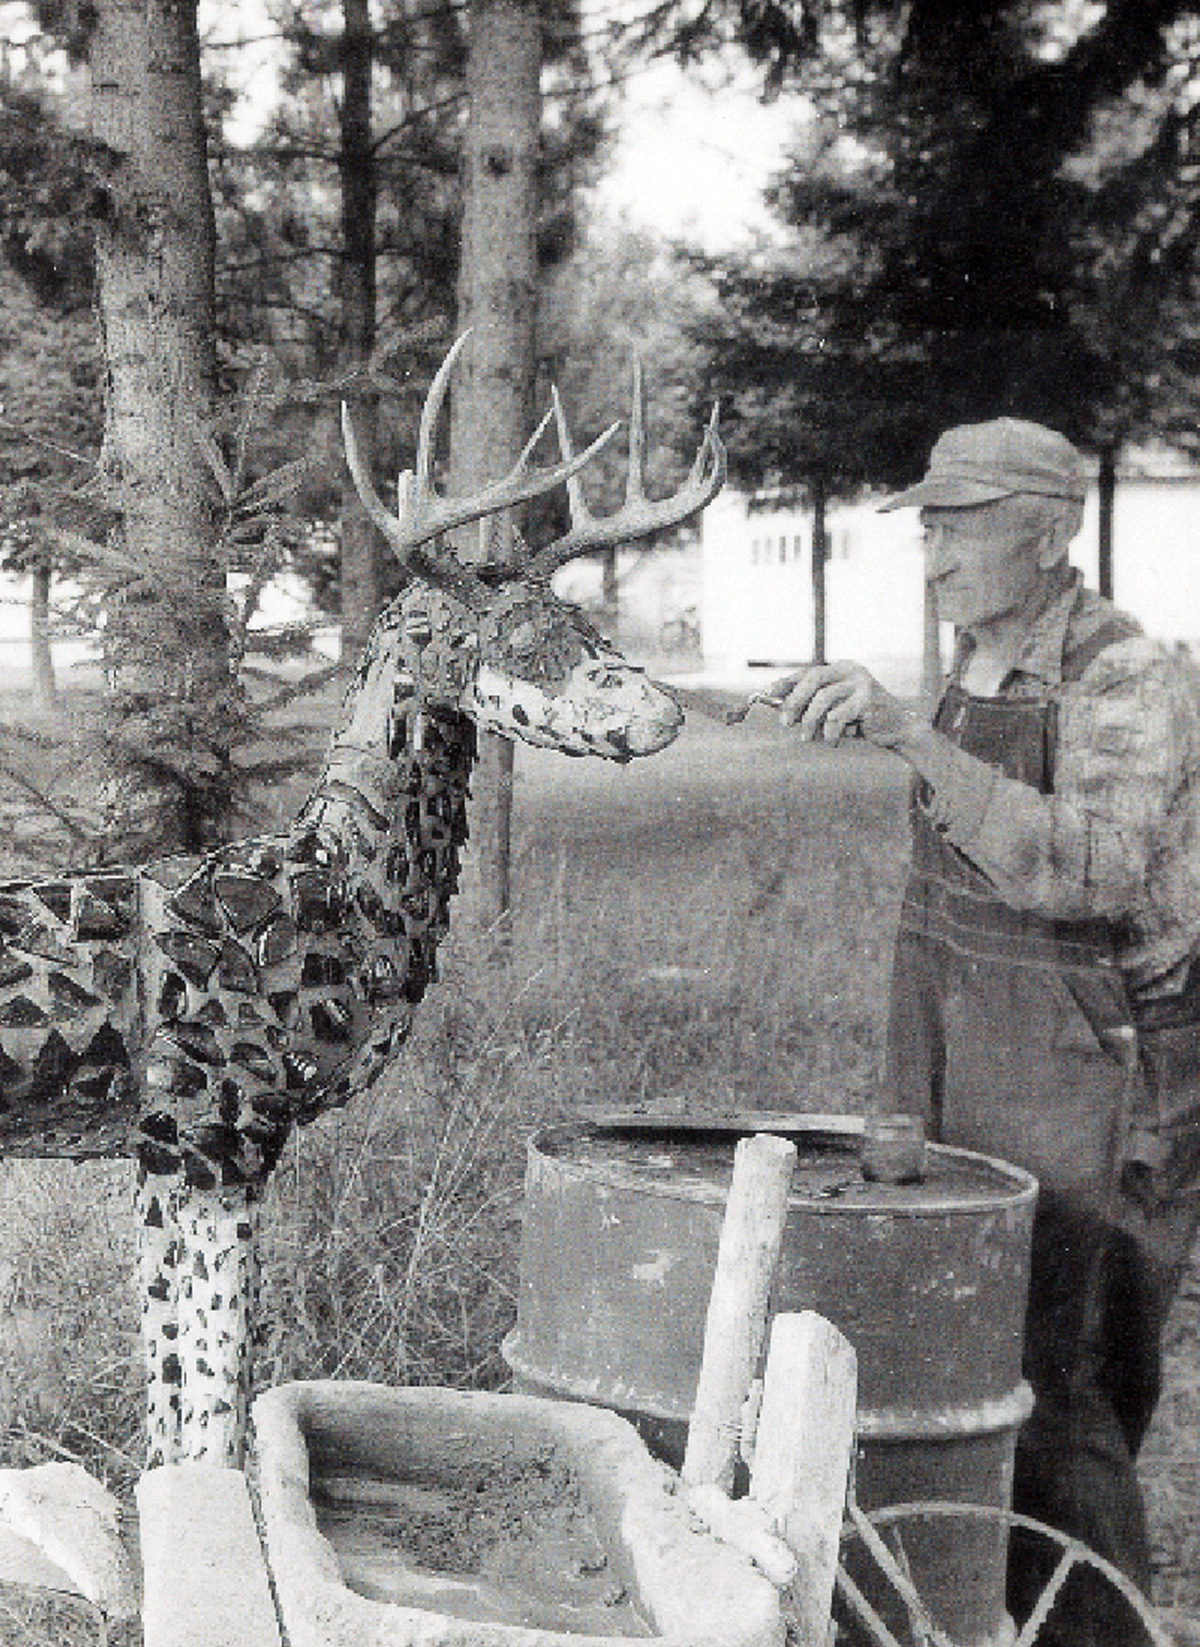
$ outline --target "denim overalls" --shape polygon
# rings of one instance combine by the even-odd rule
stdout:
[[[980,871],[938,832],[922,799],[928,793],[918,780],[912,800],[913,857],[897,938],[889,1030],[889,1084],[897,1108],[923,1116],[934,1139],[1011,1160],[1039,1178],[1024,1370],[1035,1392],[1035,1410],[1018,1440],[1013,1507],[1075,1535],[1149,1591],[1150,1555],[1144,1512],[1133,1464],[1160,1392],[1160,1333],[1195,1223],[1191,1205],[1164,1207],[1125,1193],[1130,1180],[1127,1146],[1147,1102],[1144,1048],[1115,952],[1119,931],[1107,919],[1052,919],[1006,905]],[[942,698],[934,725],[956,745],[1045,794],[1053,790],[1058,705],[1050,689],[1034,700],[978,698],[953,683]],[[1056,1608],[1046,1640],[1128,1647],[1140,1638],[1124,1605],[1077,1572]],[[1010,1607],[1020,1623],[1057,1553],[1014,1536],[1010,1558]],[[1117,616],[1063,659],[1063,679],[1078,679],[1102,649],[1134,631]]]

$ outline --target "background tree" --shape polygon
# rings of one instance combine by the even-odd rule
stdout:
[[[357,534],[362,515],[340,460],[335,402],[348,389],[362,427],[375,423],[376,468],[390,480],[411,462],[420,394],[452,330],[459,262],[460,162],[467,108],[465,8],[441,3],[416,8],[333,5],[306,0],[280,9],[284,46],[283,97],[259,140],[246,150],[222,145],[216,163],[218,222],[227,253],[217,289],[225,323],[238,342],[268,346],[297,372],[334,380],[336,390],[284,419],[290,440],[310,443],[327,457],[326,478],[304,498],[309,511],[327,516],[340,509],[343,549],[352,571],[340,603],[349,652],[393,575],[387,557],[380,567]],[[536,230],[539,269],[546,270],[568,254],[575,234],[575,184],[593,165],[604,130],[597,99],[584,85],[583,49],[574,0],[557,0],[540,8],[546,82],[559,93],[539,136]],[[336,594],[337,576],[321,569],[321,584]],[[378,394],[386,396],[383,416],[368,416]]]
[[[342,92],[339,110],[338,176],[341,207],[341,257],[336,268],[342,335],[344,366],[365,367],[375,346],[377,325],[376,232],[378,185],[372,126],[373,37],[368,0],[342,0]],[[347,656],[359,655],[382,602],[378,536],[346,471],[339,500],[342,645]],[[367,385],[346,397],[363,452],[374,453],[377,401]]]
[[[458,373],[451,407],[449,489],[455,496],[473,493],[512,468],[529,435],[534,378],[537,283],[538,168],[541,125],[542,24],[536,0],[470,0],[468,25],[467,122],[462,161],[462,237],[458,284],[457,329],[473,333]],[[503,945],[511,901],[510,880],[513,749],[511,740],[495,734],[483,734],[476,780],[476,830],[481,860],[482,918]],[[486,539],[472,530],[459,550],[468,558],[508,558],[511,545],[503,531]]]
[[[616,418],[628,417],[632,360],[636,353],[645,365],[650,429],[646,484],[651,495],[665,495],[679,485],[694,455],[695,433],[691,389],[703,371],[704,353],[694,334],[711,298],[709,288],[680,252],[649,231],[593,213],[571,256],[543,281],[539,330],[539,370],[558,387],[581,442],[594,438]],[[628,456],[620,436],[590,464],[584,484],[592,506],[606,513],[622,501]],[[603,622],[611,640],[618,640],[618,553],[614,547],[601,555]]]
[[[701,31],[675,40],[684,49],[698,49],[722,15],[763,63],[771,85],[804,93],[818,109],[770,197],[790,237],[783,249],[713,271],[725,310],[707,329],[717,382],[731,394],[735,462],[743,481],[758,485],[771,476],[849,488],[912,478],[940,429],[1009,412],[1051,423],[1098,455],[1111,473],[1121,443],[1179,429],[1192,342],[1184,318],[1193,300],[1195,227],[1191,190],[1195,8],[1177,3],[1034,4],[1032,0],[917,0],[905,7],[865,0],[855,6],[811,6],[798,18],[706,8]]]
[[[58,103],[42,73],[36,40],[22,53],[25,63],[19,74],[6,58],[0,65],[0,488],[0,562],[6,570],[31,574],[31,675],[35,700],[44,708],[54,701],[55,685],[50,643],[50,594],[53,574],[77,568],[66,534],[82,522],[79,488],[87,479],[100,439],[100,366],[91,314],[93,262],[87,207],[98,194],[98,179],[84,147],[60,126]]]
[[[77,560],[65,547],[86,523],[87,510],[78,490],[88,480],[100,437],[101,368],[90,310],[61,312],[40,303],[19,276],[0,264],[0,562],[6,570],[30,575],[30,650],[34,699],[40,708],[51,707],[57,695],[51,648],[51,591],[53,575],[76,568]]]
[[[197,851],[222,838],[231,805],[230,729],[241,717],[241,705],[231,668],[223,566],[216,552],[221,496],[206,445],[217,392],[214,290],[215,235],[208,178],[195,5],[152,0],[101,0],[90,44],[93,138],[112,159],[105,213],[96,222],[97,293],[107,384],[102,476],[118,519],[109,542],[113,560],[128,569],[108,586],[104,638],[114,745],[123,769],[113,792],[122,835]]]
[[[364,453],[371,454],[382,431],[389,457],[396,458],[396,443],[389,430],[377,431],[379,378],[367,367],[381,335],[388,340],[446,316],[452,301],[453,271],[450,242],[463,52],[453,9],[432,7],[415,19],[392,7],[377,25],[364,0],[343,0],[339,7],[292,5],[284,14],[284,35],[291,52],[285,84],[289,97],[248,159],[272,179],[281,206],[274,241],[265,238],[257,252],[291,295],[293,316],[277,315],[306,346],[304,368],[318,374],[335,374],[352,409]],[[340,458],[335,394],[321,404],[319,438],[336,496],[340,546],[339,603],[345,652],[356,656],[387,590],[389,568]],[[391,398],[388,418],[410,437],[405,415],[416,402]],[[426,355],[415,359],[419,381]]]

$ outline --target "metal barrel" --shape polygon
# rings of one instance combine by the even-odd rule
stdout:
[[[612,1407],[632,1419],[657,1455],[679,1467],[701,1361],[706,1314],[736,1142],[754,1132],[783,1132],[798,1150],[772,1312],[815,1310],[839,1326],[858,1352],[859,1442],[855,1495],[864,1510],[918,1500],[953,1500],[1005,1508],[1010,1504],[1016,1433],[1033,1401],[1020,1372],[1036,1180],[1019,1168],[963,1150],[931,1144],[921,1182],[871,1182],[861,1171],[862,1122],[854,1116],[748,1114],[690,1120],[611,1115],[542,1130],[529,1143],[516,1327],[504,1342],[504,1357],[519,1387]],[[961,1647],[998,1647],[1011,1637],[1004,1601],[1007,1535],[997,1523],[931,1520],[906,1529],[904,1556],[937,1622]],[[873,1586],[871,1599],[902,1620]]]

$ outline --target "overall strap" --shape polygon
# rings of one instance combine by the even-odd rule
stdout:
[[[1085,971],[1093,967],[1110,968],[1113,960],[1113,934],[1110,922],[1094,918],[1054,918],[1010,907],[995,892],[985,875],[932,826],[923,803],[924,785],[916,781],[912,806],[913,862],[901,916],[901,930],[939,942],[964,957],[1021,967],[1040,966]],[[1045,688],[1039,698],[979,699],[952,682],[944,696],[934,723],[962,748],[1045,794],[1053,793],[1058,734],[1059,691]],[[1076,683],[1105,648],[1141,633],[1137,625],[1120,614],[1101,611],[1094,628],[1062,656],[1062,684]]]
[[[1062,664],[1062,682],[1065,687],[1079,682],[1095,660],[1109,647],[1141,634],[1140,627],[1131,619],[1122,614],[1113,612],[1093,631],[1064,653]],[[1046,764],[1050,788],[1053,788],[1053,777],[1058,738],[1059,701],[1056,695],[1049,702],[1047,709],[1046,732]]]
[[[1097,657],[1110,646],[1142,634],[1141,629],[1135,621],[1120,613],[1113,613],[1090,634],[1084,637],[1064,654],[1062,666],[1063,683],[1074,683],[1080,680]]]

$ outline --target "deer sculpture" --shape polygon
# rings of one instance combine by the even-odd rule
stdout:
[[[683,719],[671,695],[623,660],[581,615],[552,594],[550,575],[573,556],[637,539],[689,518],[717,492],[725,475],[715,411],[684,486],[662,502],[645,497],[642,389],[635,367],[626,501],[612,514],[597,518],[585,506],[578,473],[617,428],[575,456],[558,398],[509,473],[469,498],[442,497],[433,484],[434,432],[463,336],[441,364],[422,411],[414,473],[401,479],[396,515],[377,496],[343,417],[347,459],[364,504],[411,576],[377,622],[352,681],[319,780],[290,828],[194,858],[0,886],[0,1152],[50,1157],[136,1157],[139,1268],[148,1387],[148,1464],[194,1460],[241,1464],[249,1400],[258,1200],[290,1131],[371,1085],[407,1035],[415,1008],[432,980],[457,881],[477,732],[489,729],[570,754],[624,761],[665,747]],[[490,517],[565,484],[572,524],[562,537],[506,566],[470,567],[439,540],[452,529]],[[532,455],[553,416],[562,461],[537,469]]]

